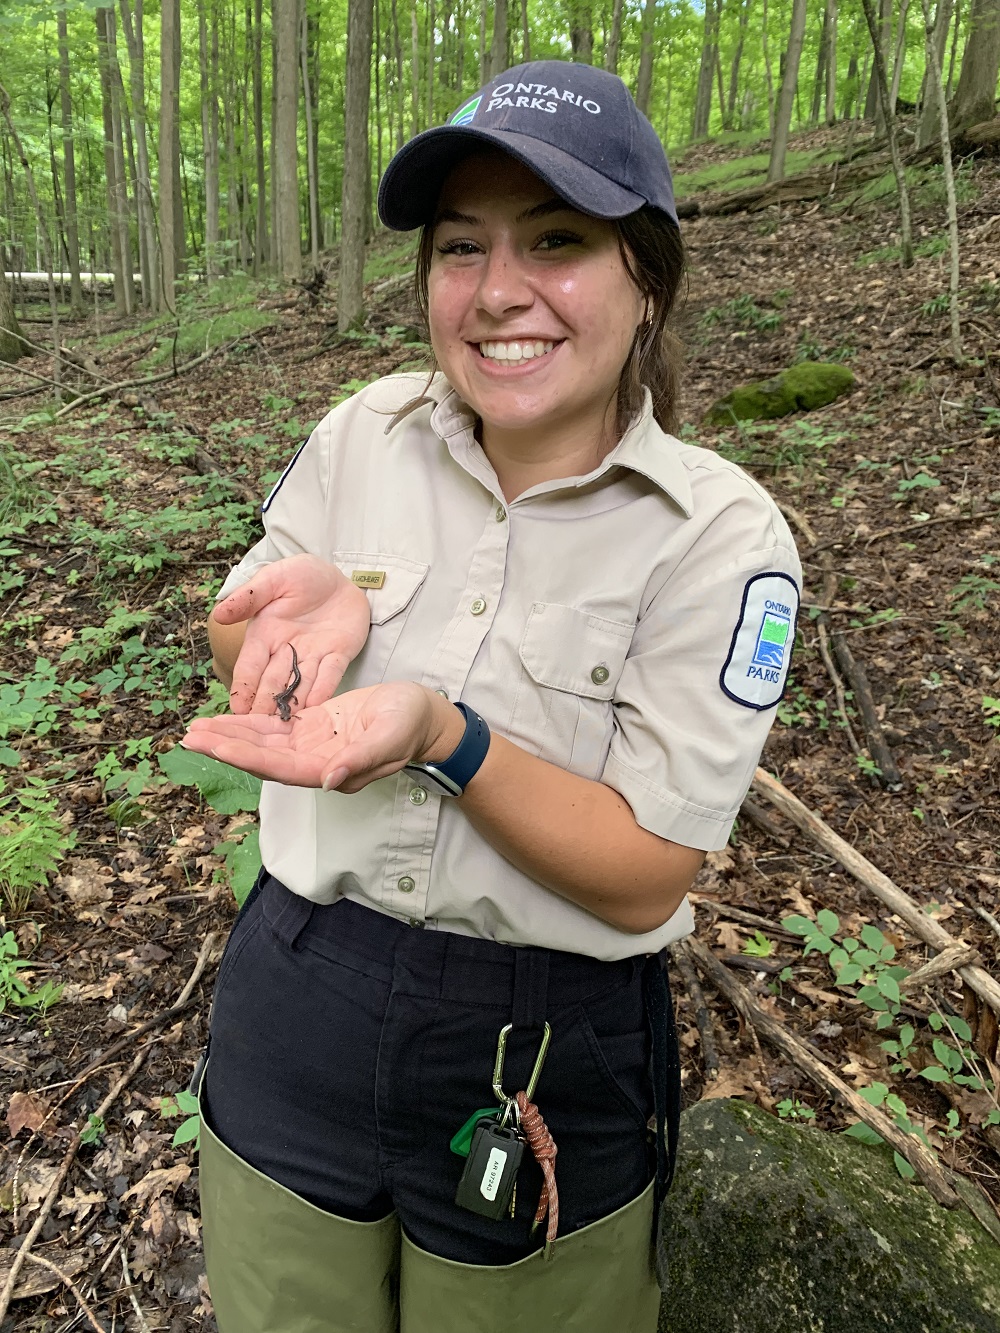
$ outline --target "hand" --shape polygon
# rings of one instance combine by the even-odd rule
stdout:
[[[259,777],[291,785],[355,793],[373,781],[399,771],[406,764],[417,759],[444,758],[454,750],[465,731],[462,714],[438,694],[414,682],[394,682],[347,692],[316,706],[303,707],[289,723],[261,714],[194,719],[182,742],[184,748],[207,754]]]
[[[271,563],[214,608],[214,620],[223,625],[247,621],[246,637],[233,671],[230,706],[234,714],[275,714],[275,697],[283,692],[293,677],[293,647],[301,680],[289,704],[293,712],[319,704],[332,697],[349,663],[363,648],[370,625],[370,609],[365,593],[335,566],[314,555],[302,554]]]

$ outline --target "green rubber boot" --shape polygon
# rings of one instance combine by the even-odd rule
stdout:
[[[652,1246],[653,1184],[643,1194],[614,1213],[571,1234],[516,1263],[499,1267],[468,1265],[432,1256],[403,1236],[400,1278],[401,1333],[540,1333],[549,1329],[561,1333],[655,1333],[660,1305],[660,1293],[654,1272]]]
[[[397,1288],[400,1251],[400,1227],[395,1213],[374,1223],[358,1223],[329,1214],[305,1201],[242,1161],[210,1130],[202,1116],[200,1139],[200,1186],[206,1271],[220,1333],[399,1333]]]

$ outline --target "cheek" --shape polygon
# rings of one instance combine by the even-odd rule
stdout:
[[[467,283],[462,274],[453,272],[435,275],[432,269],[428,284],[428,311],[430,327],[445,336],[453,336],[468,307],[470,297]]]

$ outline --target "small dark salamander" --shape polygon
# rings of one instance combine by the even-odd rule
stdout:
[[[294,646],[290,645],[292,653],[292,669],[290,681],[286,688],[281,692],[273,695],[281,721],[287,722],[291,720],[290,703],[299,703],[294,693],[302,679],[298,664],[297,654]]]

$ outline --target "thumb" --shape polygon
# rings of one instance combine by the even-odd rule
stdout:
[[[257,573],[250,580],[223,599],[216,603],[214,610],[215,619],[221,624],[231,624],[246,621],[281,594],[280,583],[275,574],[275,566],[268,566]]]

